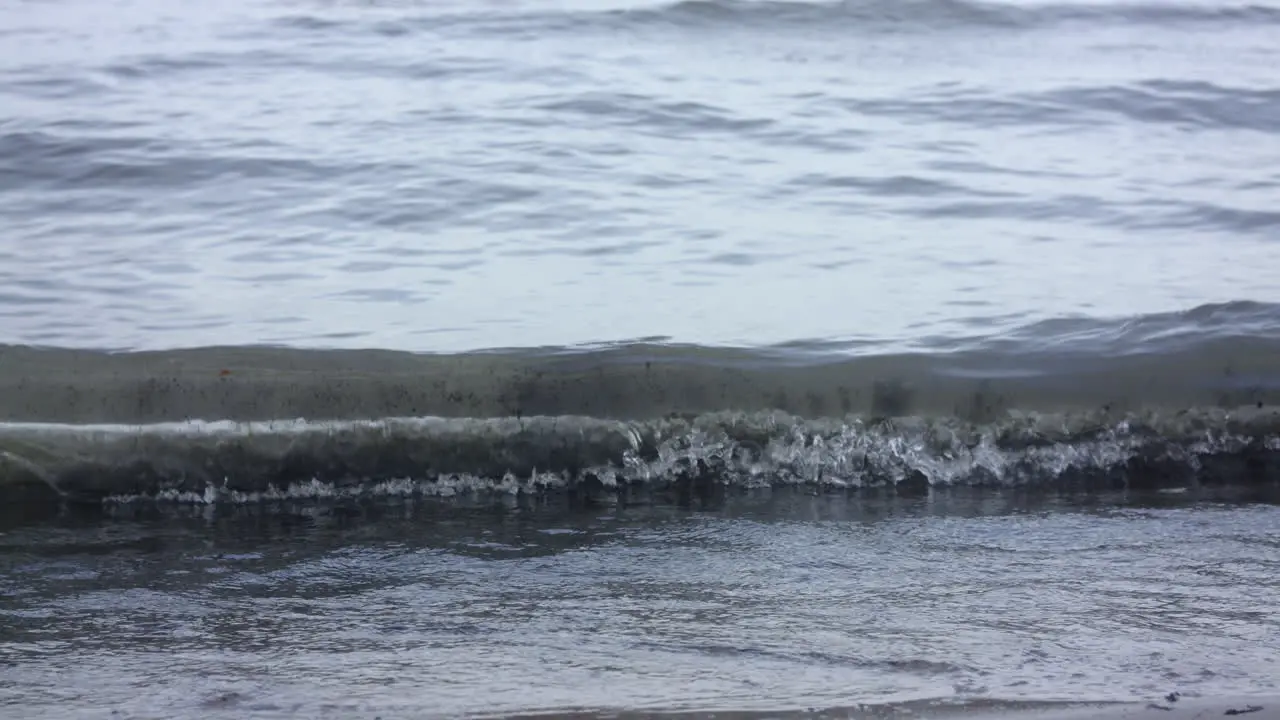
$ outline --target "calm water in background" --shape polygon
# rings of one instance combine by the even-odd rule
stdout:
[[[435,717],[590,709],[774,710],[944,702],[1154,700],[1173,690],[1203,695],[1276,693],[1280,606],[1280,402],[1280,5],[1213,2],[964,3],[951,0],[596,2],[218,2],[14,0],[0,7],[0,444],[0,718]],[[358,414],[350,382],[308,407],[253,426],[88,426],[220,417],[140,395],[130,381],[178,364],[201,396],[270,397],[272,372],[220,375],[227,353],[108,358],[18,347],[149,349],[245,344],[455,351],[640,340],[757,347],[757,354],[641,347],[574,356],[567,370],[535,354],[457,360],[471,371],[423,413],[455,418],[419,423]],[[428,382],[440,368],[378,357],[279,353],[269,362]],[[101,508],[24,509],[13,504],[18,483],[109,496]],[[953,404],[981,376],[1009,384],[1001,402]],[[619,373],[570,391],[543,372],[590,373],[598,363]],[[374,427],[289,424],[296,415],[375,420]],[[832,371],[815,357],[830,349],[871,359]],[[876,383],[865,403],[819,373],[847,371],[850,387]],[[857,413],[911,416],[885,426]],[[585,479],[603,492],[565,497]],[[1141,418],[1112,414],[1155,403]]]
[[[122,348],[262,342],[443,351],[668,337],[681,342],[755,344],[798,339],[913,343],[926,336],[988,332],[1063,315],[1124,316],[1234,300],[1278,301],[1275,198],[1280,191],[1280,91],[1275,83],[1280,6],[1226,2],[969,3],[949,1],[752,2],[743,0],[524,2],[218,2],[195,8],[155,0],[88,2],[6,2],[0,12],[0,214],[1,338],[8,342]]]

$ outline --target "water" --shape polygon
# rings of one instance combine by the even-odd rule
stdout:
[[[922,337],[985,334],[1063,316],[1124,317],[1244,299],[1275,302],[1280,99],[1274,77],[1280,6],[1228,2],[1046,3],[688,0],[684,2],[227,2],[181,11],[159,2],[67,2],[6,2],[0,70],[0,211],[7,224],[0,265],[8,342],[118,348],[269,343],[446,351],[667,338],[682,343],[751,345],[797,340],[909,344]]]
[[[1266,3],[646,0],[469,2],[240,0],[180,8],[156,1],[17,0],[0,6],[0,623],[0,717],[442,717],[670,712],[877,717],[1053,707],[1072,701],[1157,701],[1168,692],[1214,697],[1276,694],[1280,479],[1280,171],[1280,5]]]
[[[10,531],[0,542],[9,631],[5,679],[12,717],[134,717],[454,717],[612,708],[695,711],[734,708],[782,711],[942,698],[951,703],[1155,699],[1175,689],[1191,695],[1276,690],[1280,633],[1280,509],[1243,498],[1196,504],[1168,497],[1107,497],[1094,508],[1070,498],[952,494],[923,501],[818,498],[784,493],[733,499],[713,509],[654,506],[608,509],[407,505],[342,511],[285,506],[167,516],[119,514],[109,524],[83,519]]]

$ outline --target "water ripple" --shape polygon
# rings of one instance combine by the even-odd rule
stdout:
[[[2,341],[115,347],[284,342],[459,350],[484,346],[563,345],[663,336],[681,342],[747,345],[856,338],[892,352],[925,337],[992,335],[1051,318],[1139,316],[1238,300],[1275,301],[1273,192],[1280,183],[1280,104],[1273,76],[1280,25],[1267,5],[1172,3],[976,3],[959,0],[799,2],[576,0],[561,5],[297,1],[264,5],[238,0],[175,16],[146,1],[68,21],[83,0],[0,8],[10,52],[0,63],[0,209],[7,221],[0,276],[8,299]]]

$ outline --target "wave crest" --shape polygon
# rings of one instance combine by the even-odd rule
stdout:
[[[1104,413],[1018,414],[996,423],[978,424],[953,418],[807,419],[783,413],[719,413],[631,422],[583,417],[472,419],[408,418],[353,422],[185,423],[132,427],[11,424],[0,427],[0,485],[85,501],[130,501],[145,498],[201,502],[242,502],[305,496],[449,495],[464,491],[540,494],[557,491],[614,493],[636,488],[706,493],[732,488],[787,486],[835,489],[890,487],[917,493],[936,486],[1027,486],[1045,488],[1184,487],[1195,484],[1259,484],[1280,479],[1280,409],[1255,408],[1136,414],[1115,418]]]

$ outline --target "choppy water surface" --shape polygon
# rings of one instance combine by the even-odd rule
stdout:
[[[399,718],[580,710],[799,710],[869,703],[909,708],[911,700],[1008,701],[1156,700],[1173,690],[1194,696],[1275,691],[1280,674],[1274,649],[1280,640],[1280,511],[1273,505],[1110,497],[1092,503],[1004,494],[935,496],[927,500],[782,495],[738,498],[713,507],[598,507],[594,509],[435,506],[292,508],[285,506],[181,517],[132,516],[10,527],[0,538],[0,613],[9,629],[1,649],[9,717],[308,717]]]
[[[8,342],[122,348],[262,342],[446,350],[670,337],[680,342],[754,344],[800,339],[909,344],[924,336],[984,333],[1066,315],[1127,316],[1236,300],[1276,301],[1280,128],[1280,6],[1239,2],[1061,2],[637,0],[456,3],[234,0],[182,8],[158,0],[6,2],[0,10],[0,213],[6,225],[0,244],[0,338]]]

